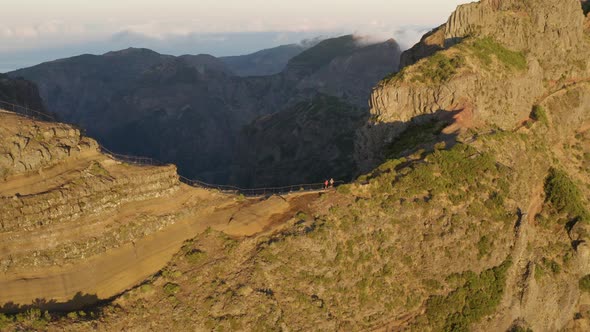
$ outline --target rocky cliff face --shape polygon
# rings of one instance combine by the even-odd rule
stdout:
[[[421,42],[402,56],[404,68],[398,75],[382,82],[371,97],[371,113],[374,121],[360,134],[357,158],[369,170],[381,157],[383,147],[394,143],[394,139],[405,127],[396,123],[404,123],[421,115],[433,114],[439,110],[461,112],[470,120],[462,126],[491,126],[506,130],[514,129],[527,117],[535,103],[546,94],[568,82],[589,77],[589,69],[585,55],[588,49],[588,37],[584,33],[584,16],[577,0],[565,1],[538,1],[531,5],[518,1],[484,1],[461,6],[452,14],[447,23],[425,36]],[[435,57],[419,60],[436,52]]]
[[[2,243],[0,250],[0,283],[5,287],[15,283],[19,274],[52,275],[48,271],[67,262],[76,265],[83,259],[112,250],[130,241],[138,240],[174,222],[177,218],[175,214],[159,218],[146,212],[143,216],[125,216],[120,213],[121,208],[135,206],[139,212],[141,203],[158,198],[172,197],[180,189],[175,167],[134,167],[121,164],[100,153],[94,140],[81,136],[79,131],[67,125],[35,121],[2,111],[0,115],[0,169],[2,173],[0,184],[0,236]],[[46,285],[39,289],[13,289],[17,294],[4,291],[0,299],[3,307],[9,300],[18,305],[29,305],[34,298],[25,299],[29,296],[36,296],[40,299],[51,300],[51,294],[55,295],[54,301],[65,302],[81,290],[66,286],[56,293],[52,286]]]
[[[518,0],[511,1],[501,0],[485,0],[460,6],[451,15],[446,23],[425,36],[422,41],[407,52],[402,57],[402,66],[411,65],[423,57],[428,56],[441,49],[447,48],[458,43],[465,38],[472,36],[484,37],[489,36],[517,51],[524,51],[532,53],[539,59],[560,61],[560,57],[554,55],[565,55],[569,58],[574,50],[580,50],[583,33],[581,28],[584,19],[580,12],[579,2],[575,0],[565,2],[559,1],[536,1],[529,4],[525,4]]]
[[[19,174],[32,171],[38,171],[41,167],[55,165],[67,158],[80,156],[97,150],[96,142],[81,137],[79,130],[65,125],[51,125],[47,123],[40,122],[36,125],[26,127],[27,121],[23,119],[0,124],[1,129],[0,138],[3,143],[0,149],[0,174],[4,177],[15,174]]]

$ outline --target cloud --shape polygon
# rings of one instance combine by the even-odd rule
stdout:
[[[429,32],[433,28],[429,27],[407,27],[398,29],[394,33],[394,37],[402,49],[403,50],[409,49],[414,45],[419,42],[423,35]]]
[[[416,44],[424,34],[431,30],[431,27],[413,26],[406,26],[400,27],[377,24],[374,23],[354,32],[356,42],[361,46],[379,43],[393,38],[400,46],[401,50],[406,50]]]

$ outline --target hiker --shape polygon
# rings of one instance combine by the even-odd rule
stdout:
[[[328,189],[329,183],[329,181],[327,180],[325,180],[324,185],[324,189]]]
[[[330,188],[333,188],[334,186],[335,181],[334,180],[332,177],[329,182],[330,182]]]

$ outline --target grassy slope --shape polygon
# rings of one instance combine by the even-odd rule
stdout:
[[[438,52],[431,56],[421,60],[414,66],[404,68],[399,73],[395,73],[385,79],[379,84],[383,85],[393,82],[406,82],[428,84],[441,84],[446,82],[460,73],[474,68],[478,70],[483,69],[491,71],[522,71],[527,69],[527,63],[525,55],[521,52],[512,51],[490,37],[483,38],[469,38],[457,45],[446,50]]]

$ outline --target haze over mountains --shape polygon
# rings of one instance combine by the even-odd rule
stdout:
[[[50,62],[9,73],[13,77],[23,77],[36,83],[48,110],[58,115],[64,121],[79,125],[108,148],[116,152],[151,157],[178,165],[181,174],[189,177],[220,184],[228,183],[240,185],[278,185],[277,179],[286,178],[287,173],[276,169],[273,179],[260,180],[242,176],[258,166],[250,160],[246,162],[239,159],[243,154],[238,147],[247,126],[260,117],[273,114],[292,114],[284,111],[296,107],[298,103],[312,101],[319,94],[330,95],[359,110],[359,114],[368,109],[367,101],[373,86],[385,76],[397,70],[401,51],[398,44],[392,40],[380,43],[369,43],[351,35],[325,40],[310,48],[292,45],[280,47],[237,58],[217,58],[206,55],[167,56],[145,49],[129,49],[105,54],[101,56],[85,55]],[[352,151],[352,140],[346,139],[339,150],[317,156],[318,160],[328,162]],[[297,182],[320,181],[328,174],[311,172],[296,177]],[[294,156],[284,151],[273,154],[274,162],[279,163],[286,158],[295,163],[304,156]],[[288,142],[291,150],[296,150],[306,139]],[[322,126],[328,126],[330,119],[323,118],[324,123],[309,124],[321,131]],[[353,166],[343,176],[350,178],[356,170]],[[326,143],[316,139],[311,143],[321,146]],[[266,160],[263,167],[273,169]],[[339,117],[337,112],[330,116]]]
[[[156,166],[101,152],[97,142],[72,125],[20,116],[0,108],[0,331],[416,331],[585,332],[590,330],[590,11],[587,0],[484,0],[459,6],[444,23],[402,54],[400,71],[390,70],[391,53],[399,54],[395,41],[367,45],[350,36],[326,40],[292,57],[280,73],[267,76],[239,76],[222,60],[208,55],[172,57],[141,48],[55,61],[24,70],[37,82],[47,108],[88,128],[119,148],[178,157],[191,171],[199,165],[201,176],[242,182],[249,186],[301,179],[330,172],[344,178],[359,171],[363,174],[339,187],[245,196],[246,192],[182,183],[174,165]],[[31,105],[41,103],[33,82],[0,76],[0,97]],[[391,73],[370,87],[369,82],[388,67]],[[220,150],[229,144],[233,151]]]

